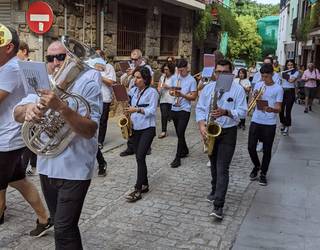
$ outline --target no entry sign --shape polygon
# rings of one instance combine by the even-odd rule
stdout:
[[[26,14],[26,17],[29,28],[34,32],[38,34],[43,34],[49,31],[52,25],[53,21],[53,12],[49,4],[45,2],[41,1],[37,1],[39,2],[34,2],[30,5],[28,10]]]

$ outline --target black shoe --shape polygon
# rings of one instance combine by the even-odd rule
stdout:
[[[215,206],[213,210],[210,214],[210,215],[215,217],[221,220],[223,219],[223,209],[224,208]]]
[[[267,179],[265,175],[261,174],[259,180],[259,185],[264,186],[268,185],[267,184]]]
[[[172,161],[174,162],[171,162],[170,166],[172,167],[170,168],[176,168],[180,166],[181,165],[181,161],[180,158],[176,158]]]
[[[309,107],[309,111],[312,111],[312,107],[310,105]]]
[[[211,203],[213,203],[215,199],[215,195],[212,191],[209,195],[208,194],[206,200]]]
[[[47,223],[45,224],[41,224],[37,219],[37,225],[35,229],[30,232],[30,236],[36,237],[40,237],[46,234],[47,232],[53,225],[51,222],[50,218],[49,218]]]
[[[250,180],[253,181],[257,179],[257,175],[258,175],[259,168],[255,167],[254,167],[250,174]]]
[[[122,157],[130,155],[133,155],[135,153],[127,150],[126,150],[120,153],[121,158]]]
[[[304,113],[308,113],[308,109],[306,108],[305,107]]]
[[[142,198],[141,194],[141,190],[137,190],[137,189],[127,195],[125,198],[126,198],[128,202],[135,202],[141,199]]]
[[[151,148],[149,148],[148,152],[147,150],[147,155],[151,155]]]

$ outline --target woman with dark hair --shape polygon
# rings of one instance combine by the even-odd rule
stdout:
[[[285,71],[288,70],[292,70],[288,72],[284,72],[281,77],[282,77],[282,85],[284,92],[283,96],[283,100],[281,110],[279,114],[281,125],[282,123],[281,131],[284,136],[288,135],[289,131],[289,127],[291,126],[291,112],[293,105],[295,101],[295,85],[297,80],[299,76],[299,72],[296,68],[296,64],[295,64],[294,60],[287,60],[286,63],[285,67]]]
[[[172,76],[174,75],[175,71],[175,64],[165,63],[162,67],[161,69],[162,75],[160,79],[158,87],[158,91],[160,95],[160,103],[161,117],[162,131],[158,138],[161,139],[167,136],[167,123],[170,117],[170,115],[172,104],[174,100],[174,99],[169,93],[170,88],[171,90],[172,84]]]
[[[152,77],[148,68],[144,67],[138,67],[133,73],[135,80],[135,86],[129,91],[130,101],[130,106],[124,110],[129,114],[130,114],[133,132],[133,142],[137,164],[137,179],[134,187],[134,191],[128,194],[125,198],[130,202],[134,202],[142,198],[141,194],[149,191],[149,187],[147,175],[146,155],[151,145],[156,132],[156,113],[158,101],[158,94],[156,90],[150,86]]]
[[[242,86],[245,91],[246,94],[246,98],[248,102],[248,96],[251,90],[251,83],[247,78],[247,70],[243,68],[240,68],[238,71],[237,77],[235,80],[236,82]],[[241,118],[240,119],[240,123],[238,124],[238,128],[243,128],[241,129],[245,130],[245,117]]]

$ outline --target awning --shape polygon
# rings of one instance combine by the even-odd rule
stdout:
[[[205,4],[203,2],[195,0],[162,0],[165,2],[179,6],[190,9],[197,10],[204,10],[205,8]]]

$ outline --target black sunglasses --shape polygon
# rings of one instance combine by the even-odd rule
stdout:
[[[64,54],[51,55],[47,55],[46,58],[47,62],[53,62],[55,57],[58,61],[64,61],[66,57],[66,56],[65,52]]]

